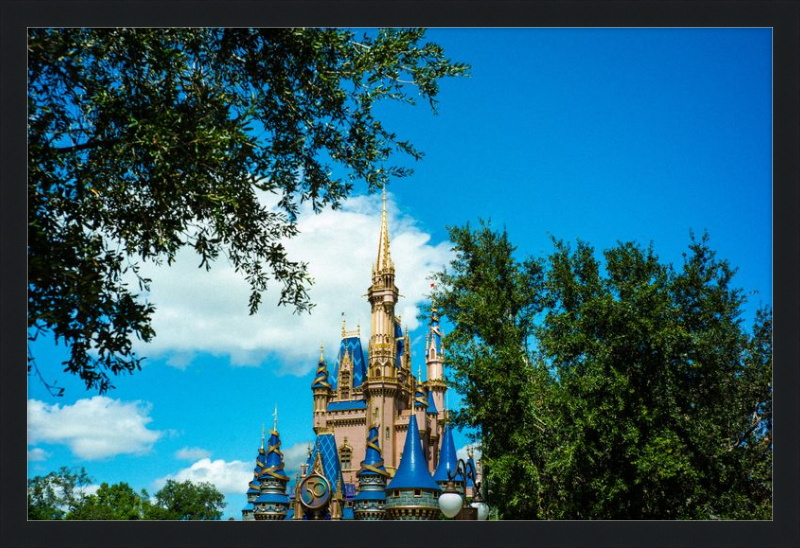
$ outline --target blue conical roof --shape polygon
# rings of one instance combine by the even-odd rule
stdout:
[[[384,466],[384,463],[379,445],[379,430],[377,424],[370,428],[367,439],[367,446],[364,460],[361,463],[361,468],[356,476],[369,475],[380,475],[389,476]]]
[[[312,384],[312,388],[326,388],[331,389],[331,384],[329,383],[327,365],[323,357],[321,355],[320,358],[314,380]]]
[[[427,407],[427,400],[424,385],[420,382],[416,382],[415,401],[415,407]]]
[[[467,461],[467,466],[469,470],[469,465],[471,465],[472,469],[477,476],[477,467],[475,462],[473,458],[469,457]],[[467,478],[467,487],[471,488],[474,487],[474,483],[471,477],[469,475]]]
[[[435,405],[435,403],[432,390],[428,390],[428,407],[426,413],[431,414],[438,414],[438,411]]]
[[[265,466],[261,473],[261,477],[270,476],[279,479],[288,481],[290,479],[283,474],[284,464],[283,459],[283,455],[279,448],[281,444],[277,430],[272,430],[268,443]]]
[[[434,482],[427,468],[427,463],[423,454],[416,417],[411,414],[402,458],[394,477],[387,486],[387,489],[424,489],[440,491],[440,487]]]
[[[448,472],[455,474],[457,470],[457,455],[450,425],[446,425],[443,433],[438,465],[433,475],[433,479],[437,482],[448,482]],[[462,478],[460,473],[457,479]]]

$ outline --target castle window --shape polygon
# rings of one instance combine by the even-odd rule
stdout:
[[[345,437],[345,442],[339,449],[341,467],[343,470],[347,470],[351,469],[352,453],[352,447],[347,444],[347,441]]]
[[[414,497],[421,497],[422,495],[422,494],[420,489],[415,489],[414,492]]]
[[[389,440],[390,436],[390,431],[389,427],[386,427],[385,430],[385,436],[386,440]]]

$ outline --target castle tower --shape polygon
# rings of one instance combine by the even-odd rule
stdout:
[[[260,486],[259,477],[266,464],[266,454],[264,449],[265,433],[262,425],[262,432],[261,443],[256,460],[256,466],[254,470],[254,477],[248,485],[248,489],[246,494],[247,498],[247,503],[242,510],[242,517],[243,521],[251,521],[255,520],[254,513],[254,504],[260,493]]]
[[[432,520],[437,519],[440,513],[438,505],[438,499],[441,489],[433,480],[429,472],[422,450],[419,431],[415,415],[411,414],[404,446],[403,456],[396,473],[386,488],[386,499],[385,510],[387,519],[398,520]]]
[[[359,481],[359,491],[354,500],[354,516],[356,520],[383,520],[385,513],[385,492],[386,482],[389,475],[385,468],[379,444],[379,425],[375,424],[370,428],[367,438],[367,446],[364,460],[361,463],[361,468],[357,474]]]
[[[289,478],[283,474],[284,465],[282,453],[279,448],[281,444],[277,428],[277,408],[276,406],[274,424],[271,431],[266,454],[265,465],[259,476],[260,494],[254,501],[254,516],[256,520],[281,520],[285,519],[289,505],[289,498],[286,489]]]
[[[429,331],[426,337],[426,343],[425,354],[427,370],[427,389],[432,395],[433,404],[436,409],[444,409],[444,395],[447,389],[444,379],[443,366],[444,351],[437,307],[434,300],[431,309],[431,315],[429,323]],[[443,421],[445,417],[441,416],[439,420]]]
[[[333,390],[328,380],[328,374],[327,365],[324,359],[323,351],[323,347],[320,345],[320,356],[316,373],[315,378],[311,386],[312,387],[314,403],[313,404],[313,428],[316,434],[323,432],[327,425],[327,407],[333,395]]]
[[[367,292],[367,296],[371,306],[371,335],[368,347],[368,359],[367,378],[364,384],[364,391],[368,404],[367,413],[373,413],[377,408],[380,422],[384,430],[380,436],[387,468],[391,471],[397,467],[396,459],[397,451],[396,444],[395,421],[400,412],[405,406],[402,402],[403,386],[397,374],[399,348],[403,348],[402,332],[395,317],[395,308],[400,294],[395,284],[395,269],[391,257],[386,208],[386,194],[384,186],[381,224],[377,258],[372,270],[372,283]],[[401,340],[398,342],[398,330]]]

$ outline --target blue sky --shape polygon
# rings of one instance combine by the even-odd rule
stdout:
[[[449,57],[472,64],[471,77],[442,82],[438,116],[433,116],[423,101],[415,108],[386,104],[380,111],[388,127],[426,152],[414,175],[389,186],[390,229],[403,317],[411,330],[414,368],[423,363],[420,352],[425,327],[414,318],[428,290],[427,276],[450,258],[446,227],[489,217],[497,228],[505,225],[521,256],[551,252],[550,235],[572,241],[579,237],[601,250],[628,239],[653,244],[662,261],[680,265],[691,231],[709,231],[712,248],[739,269],[735,283],[753,292],[744,314],[749,324],[757,305],[772,303],[772,171],[771,30],[762,29],[432,29],[426,36],[444,47]],[[311,316],[298,317],[266,300],[258,316],[247,315],[247,286],[222,262],[206,274],[191,255],[182,256],[171,270],[144,265],[154,281],[150,298],[156,305],[156,341],[138,350],[148,358],[142,372],[116,379],[116,389],[101,397],[59,372],[64,350],[42,340],[32,347],[45,378],[67,388],[64,398],[52,398],[35,378],[29,379],[28,431],[29,477],[63,466],[84,466],[97,483],[122,481],[154,493],[166,478],[212,480],[227,496],[226,516],[239,518],[263,423],[271,423],[274,405],[279,408],[279,428],[290,469],[304,457],[306,445],[312,438],[310,385],[321,342],[330,363],[341,332],[341,312],[345,312],[349,329],[369,323],[369,306],[364,296],[377,246],[380,197],[365,195],[362,186],[340,212],[300,215],[301,236],[290,249],[309,263],[317,284],[311,293],[318,306]],[[468,443],[465,434],[457,434],[456,446]]]

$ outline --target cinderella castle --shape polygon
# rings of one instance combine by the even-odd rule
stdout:
[[[408,330],[404,332],[395,311],[400,294],[395,284],[395,268],[391,257],[384,188],[382,214],[377,255],[367,296],[371,309],[370,339],[365,353],[361,343],[360,329],[348,331],[343,323],[340,345],[335,364],[330,369],[322,351],[311,387],[313,394],[313,428],[316,438],[310,450],[308,461],[297,475],[293,489],[288,489],[290,478],[284,474],[284,465],[276,419],[266,445],[263,432],[252,481],[247,492],[247,503],[242,512],[243,520],[278,520],[403,519],[418,520],[439,519],[437,498],[451,475],[456,473],[456,452],[444,405],[447,387],[444,381],[442,337],[436,307],[432,306],[425,346],[426,381],[422,381],[420,365],[415,376],[412,367]],[[470,477],[465,484],[460,477],[468,498],[474,486]]]

